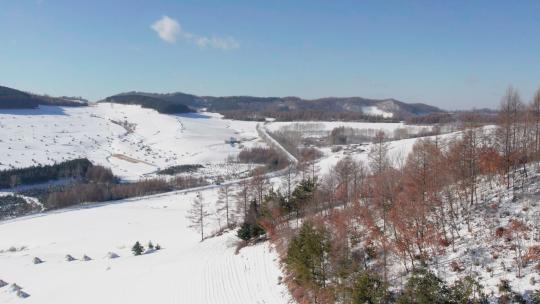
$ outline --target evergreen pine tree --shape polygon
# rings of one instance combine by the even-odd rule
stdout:
[[[144,251],[144,247],[137,241],[132,248],[132,251],[135,256],[141,255]]]
[[[325,230],[315,228],[310,222],[305,222],[302,226],[298,235],[293,238],[289,245],[285,262],[288,270],[292,272],[299,281],[310,284],[313,283],[321,287],[325,287],[327,278],[327,270],[329,261],[330,245],[329,238]]]
[[[361,273],[357,275],[355,282],[353,286],[353,303],[363,304],[366,303],[385,303],[388,297],[388,285],[383,282],[382,278],[373,273],[366,272]]]
[[[413,272],[406,285],[401,296],[397,299],[396,303],[401,304],[411,303],[426,304],[439,303],[437,304],[449,303],[449,292],[448,288],[444,282],[434,274],[425,268],[416,268]]]

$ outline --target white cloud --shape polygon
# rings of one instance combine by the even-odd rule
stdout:
[[[160,38],[165,41],[169,43],[175,43],[178,35],[182,33],[182,30],[179,23],[175,20],[167,16],[163,16],[163,17],[154,23],[151,27],[154,31],[156,31]]]
[[[154,23],[151,27],[158,35],[161,39],[169,43],[176,43],[177,38],[181,38],[185,41],[196,45],[200,48],[212,48],[224,50],[230,50],[239,48],[240,46],[239,42],[232,37],[208,37],[199,35],[183,30],[178,21],[167,16],[164,16]]]

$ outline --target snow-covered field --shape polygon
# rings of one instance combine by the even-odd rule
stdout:
[[[44,106],[33,110],[0,110],[0,150],[3,156],[0,160],[0,170],[13,167],[24,167],[39,164],[48,164],[78,157],[88,157],[91,161],[111,168],[116,175],[132,180],[170,166],[181,164],[200,164],[219,170],[227,157],[239,153],[240,145],[228,145],[225,141],[233,137],[239,140],[245,141],[244,145],[254,144],[257,140],[256,123],[221,119],[219,115],[212,113],[199,113],[180,115],[164,115],[150,109],[144,109],[138,106],[101,103],[93,106],[77,108]]]
[[[106,205],[98,205],[46,214],[0,223],[0,280],[20,286],[30,297],[21,300],[12,290],[10,285],[0,288],[0,303],[90,303],[256,303],[288,303],[289,298],[285,285],[279,285],[280,272],[276,254],[268,243],[245,248],[235,255],[236,237],[232,232],[200,242],[200,234],[188,228],[188,221],[185,217],[195,193],[184,194],[176,193],[122,201]],[[162,250],[134,257],[130,249],[137,240],[146,245],[149,240],[162,246]],[[205,199],[213,204],[216,198],[215,189],[202,192]],[[33,257],[38,257],[45,262],[39,264],[33,264]],[[110,251],[120,256],[113,259],[106,257]],[[73,256],[76,260],[66,261],[66,254]],[[93,259],[88,261],[81,260],[84,254]]]

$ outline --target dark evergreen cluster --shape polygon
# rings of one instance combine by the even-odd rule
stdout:
[[[246,241],[264,234],[265,232],[264,230],[259,224],[255,223],[247,223],[247,222],[242,224],[241,228],[238,230],[237,235],[242,240]]]
[[[245,217],[244,222],[239,230],[238,229],[237,235],[241,240],[247,241],[253,238],[257,238],[265,233],[265,231],[259,223],[259,218],[260,220],[261,214],[259,208],[256,201],[251,201],[249,208]]]
[[[0,220],[20,216],[28,213],[33,211],[35,206],[28,204],[24,198],[17,196],[11,195],[6,196],[0,196]]]
[[[336,269],[331,263],[331,244],[328,232],[321,228],[315,227],[311,222],[305,222],[289,244],[285,264],[288,271],[294,275],[294,280],[301,286],[308,286],[312,289],[320,292],[319,297],[334,298],[338,295],[347,298],[346,303],[394,303],[403,304],[408,303],[429,304],[433,303],[444,304],[479,304],[488,303],[487,297],[478,281],[468,276],[456,281],[453,285],[449,286],[433,273],[421,266],[413,270],[403,289],[392,291],[382,278],[375,272],[352,260],[339,262],[343,269]],[[344,280],[347,276],[351,280]],[[333,282],[330,287],[329,282]]]
[[[199,169],[204,168],[204,166],[199,164],[186,164],[182,165],[178,165],[169,167],[158,172],[160,174],[170,175],[174,175],[182,173],[191,173],[196,171]]]
[[[31,109],[36,108],[40,105],[69,106],[88,106],[88,101],[79,97],[55,97],[43,95],[39,95],[28,93],[14,89],[2,86],[0,86],[0,109]]]
[[[106,98],[104,101],[107,102],[132,105],[139,105],[144,108],[148,108],[156,110],[160,113],[167,114],[173,114],[194,112],[191,108],[183,104],[158,98],[142,95],[133,94],[133,95],[126,94],[124,95],[118,95]]]
[[[74,159],[51,165],[42,165],[24,168],[6,170],[0,171],[0,188],[5,188],[29,184],[41,183],[64,178],[79,178],[85,176],[89,168],[92,168],[92,163],[87,159]]]
[[[132,246],[131,250],[134,255],[137,256],[141,255],[144,253],[150,253],[152,252],[161,250],[161,246],[158,244],[154,245],[150,240],[147,245],[147,250],[139,241],[135,241],[137,242]]]
[[[30,108],[37,108],[38,104],[37,100],[33,99],[31,95],[27,93],[9,88],[0,86],[0,109],[7,109]]]
[[[144,247],[141,245],[139,241],[138,241],[133,245],[132,250],[133,254],[136,256],[141,255],[144,251]]]
[[[289,271],[295,274],[295,278],[302,283],[314,284],[320,287],[325,287],[328,276],[327,270],[328,266],[327,257],[330,251],[330,241],[326,234],[326,230],[316,229],[311,223],[307,222],[302,225],[297,236],[293,238],[289,245],[285,262]]]

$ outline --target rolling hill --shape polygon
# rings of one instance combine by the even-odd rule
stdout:
[[[174,111],[180,104],[195,109],[205,109],[212,112],[218,112],[229,118],[245,120],[263,120],[267,117],[272,117],[282,121],[295,120],[375,120],[402,119],[434,113],[440,113],[444,111],[436,107],[420,103],[407,103],[393,99],[385,99],[381,100],[356,97],[343,98],[331,97],[310,100],[297,97],[269,97],[235,96],[216,97],[212,96],[199,96],[182,93],[159,94],[142,92],[128,92],[105,98],[103,102],[112,102],[144,105],[157,109],[168,107]],[[179,108],[180,112],[185,109]]]
[[[70,106],[87,106],[87,101],[79,97],[54,97],[29,93],[3,86],[0,86],[0,109],[27,109],[36,108],[40,105]]]

